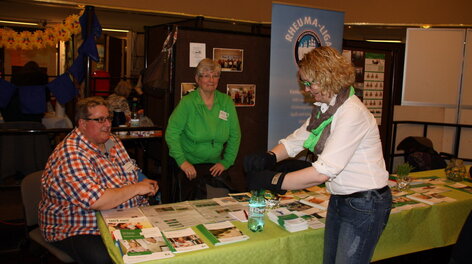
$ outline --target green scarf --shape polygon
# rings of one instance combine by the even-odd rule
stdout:
[[[354,95],[355,91],[353,87],[352,87],[341,90],[339,94],[337,95],[335,104],[333,106],[329,106],[328,110],[324,113],[321,112],[320,106],[318,106],[313,110],[309,125],[307,126],[307,130],[312,132],[309,136],[305,141],[303,147],[308,149],[315,154],[319,154],[323,150],[325,142],[328,137],[330,133],[330,127],[334,114],[337,110],[350,96]]]

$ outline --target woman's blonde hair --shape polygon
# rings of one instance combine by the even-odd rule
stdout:
[[[132,86],[130,82],[129,81],[121,80],[116,86],[114,90],[114,93],[117,95],[127,98],[131,92],[132,88]]]
[[[221,65],[212,59],[206,58],[202,60],[201,60],[197,66],[195,74],[197,77],[201,77],[204,72],[214,72],[220,74],[221,74]]]
[[[355,70],[351,62],[347,59],[335,49],[327,46],[322,46],[309,51],[298,64],[299,68],[299,74],[301,73],[311,82],[318,82],[322,93],[330,95],[338,94],[341,89],[351,86],[355,80]]]

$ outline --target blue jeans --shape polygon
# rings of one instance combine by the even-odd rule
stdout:
[[[323,264],[365,264],[369,263],[379,238],[387,223],[392,205],[392,197],[390,189],[380,194],[377,190],[365,191],[365,197],[360,198],[338,195],[332,195],[329,203],[325,228],[324,243],[324,251]]]

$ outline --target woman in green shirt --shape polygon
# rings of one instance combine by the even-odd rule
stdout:
[[[236,110],[231,97],[217,90],[221,70],[221,66],[216,62],[210,59],[203,59],[198,65],[196,71],[195,78],[198,88],[182,98],[170,117],[166,131],[165,138],[172,156],[181,170],[178,174],[181,184],[181,200],[206,199],[206,183],[216,187],[223,187],[230,188],[227,170],[235,161],[238,151],[241,138],[240,128]]]

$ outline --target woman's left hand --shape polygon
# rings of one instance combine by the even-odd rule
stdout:
[[[210,168],[210,172],[213,177],[215,177],[221,175],[221,174],[225,169],[225,168],[221,163],[217,163],[215,164]]]

